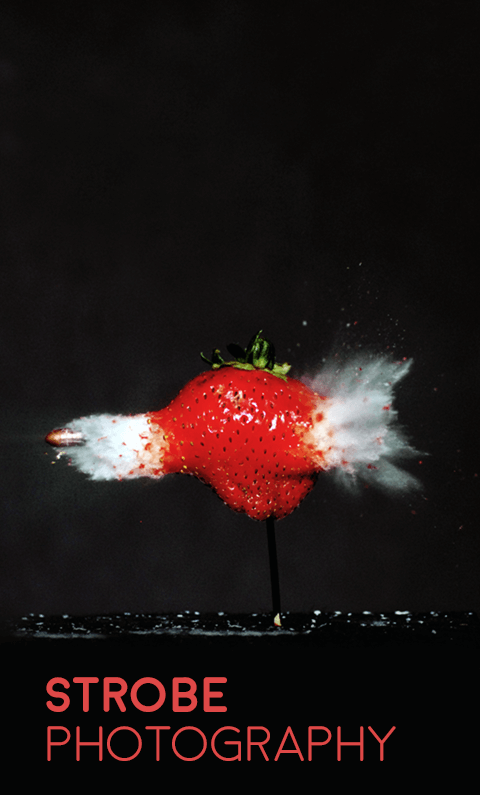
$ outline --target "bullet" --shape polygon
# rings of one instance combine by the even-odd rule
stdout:
[[[79,431],[75,431],[68,428],[61,428],[53,430],[45,437],[45,441],[49,444],[56,447],[64,447],[75,446],[84,444],[86,440],[83,434]]]

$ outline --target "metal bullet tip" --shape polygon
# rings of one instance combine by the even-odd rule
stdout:
[[[79,431],[75,431],[68,428],[61,428],[53,430],[45,437],[45,441],[49,444],[55,447],[66,447],[80,445],[84,444],[86,440],[83,434]]]

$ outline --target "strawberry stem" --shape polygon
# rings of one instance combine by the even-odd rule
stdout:
[[[286,375],[291,367],[288,363],[280,364],[276,363],[275,356],[275,349],[272,343],[262,337],[262,330],[251,339],[246,349],[235,343],[227,345],[227,349],[234,359],[230,361],[225,361],[221,355],[219,348],[213,351],[211,360],[207,359],[202,352],[200,356],[206,362],[211,365],[212,369],[218,369],[224,366],[231,366],[238,369],[251,370],[265,370],[286,381]]]
[[[280,613],[280,593],[278,567],[276,546],[275,533],[275,518],[271,516],[266,519],[267,538],[268,544],[270,571],[271,586],[272,592],[272,605],[274,617],[274,622],[276,626],[281,626]]]

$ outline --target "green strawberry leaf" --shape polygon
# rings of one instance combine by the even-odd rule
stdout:
[[[231,366],[238,369],[251,370],[265,370],[286,381],[286,375],[290,368],[289,363],[279,364],[275,363],[275,349],[272,343],[262,337],[262,331],[259,331],[250,341],[245,351],[240,345],[233,343],[227,345],[227,349],[234,358],[234,361],[225,361],[220,354],[220,349],[214,349],[211,360],[207,359],[201,352],[200,357],[209,364],[214,369],[218,369],[223,366]]]

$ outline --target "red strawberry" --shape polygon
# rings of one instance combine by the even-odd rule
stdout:
[[[151,434],[145,448],[146,465],[153,475],[178,472],[194,475],[209,485],[233,510],[246,513],[254,519],[283,518],[292,512],[312,488],[322,464],[323,456],[310,433],[315,422],[317,426],[322,421],[320,402],[322,398],[304,384],[285,375],[290,365],[275,365],[273,346],[261,337],[259,332],[244,352],[239,346],[229,346],[229,351],[237,356],[236,361],[224,362],[218,351],[214,352],[211,363],[214,369],[195,377],[164,410],[147,414]]]
[[[71,421],[70,427],[51,431],[46,440],[54,446],[66,448],[75,466],[95,480],[133,478],[144,476],[156,478],[174,472],[195,475],[213,488],[227,505],[256,519],[282,518],[292,512],[311,489],[320,470],[334,470],[351,480],[351,485],[368,480],[375,485],[400,492],[419,487],[418,481],[395,465],[395,458],[416,455],[395,424],[396,412],[391,409],[395,384],[408,372],[410,361],[391,362],[381,357],[368,358],[361,366],[355,361],[323,371],[309,385],[286,376],[290,365],[276,365],[273,346],[258,333],[245,351],[237,345],[227,346],[235,360],[225,362],[216,349],[210,362],[213,370],[198,376],[185,386],[171,404],[161,411],[131,416],[92,415]]]

